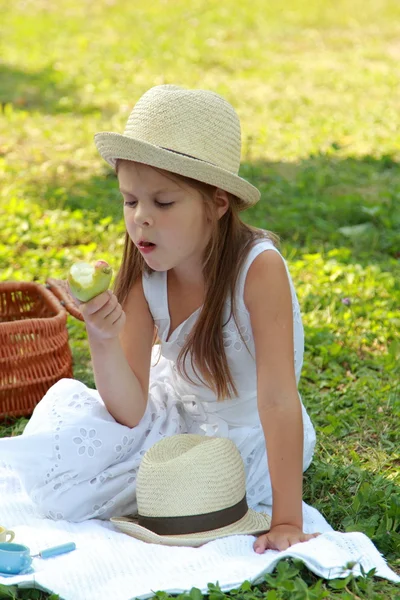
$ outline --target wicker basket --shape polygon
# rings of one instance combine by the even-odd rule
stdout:
[[[0,282],[0,418],[23,416],[29,416],[50,387],[60,379],[73,377],[72,362],[72,355],[69,345],[67,327],[67,311],[76,318],[83,320],[81,313],[74,305],[64,286],[65,282],[49,278],[45,285],[32,282]]]

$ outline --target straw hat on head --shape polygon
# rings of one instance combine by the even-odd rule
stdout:
[[[245,472],[241,455],[233,442],[226,438],[208,437],[192,434],[178,434],[159,441],[146,452],[139,467],[137,478],[137,496],[138,514],[134,517],[114,517],[110,520],[124,533],[146,542],[174,546],[199,546],[210,541],[227,536],[245,534],[257,535],[269,530],[271,519],[269,515],[251,510],[247,507],[245,481]]]
[[[150,89],[142,96],[134,107],[129,117],[123,134],[111,132],[99,132],[94,137],[96,146],[102,157],[114,168],[118,158],[130,160],[156,167],[216,186],[239,197],[243,202],[242,209],[252,206],[260,199],[260,191],[238,175],[241,151],[241,138],[240,121],[233,107],[223,98],[214,92],[203,90],[189,90],[173,85],[159,85]]]

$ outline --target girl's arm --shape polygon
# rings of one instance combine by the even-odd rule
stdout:
[[[273,509],[270,533],[259,536],[253,548],[262,552],[267,548],[282,550],[295,543],[308,540],[316,535],[303,535],[302,508],[303,430],[301,404],[297,389],[294,367],[293,320],[292,301],[289,283],[285,266],[280,255],[273,250],[261,253],[253,262],[247,275],[245,289],[245,302],[250,314],[256,352],[258,410],[265,437],[273,498]]]
[[[131,428],[137,425],[143,417],[147,405],[152,342],[154,334],[154,323],[144,296],[140,277],[130,290],[123,310],[116,296],[110,291],[101,294],[86,303],[77,302],[85,320],[91,354],[96,387],[108,410],[116,421]]]
[[[95,382],[97,390],[105,404],[108,411],[118,423],[131,428],[137,425],[143,416],[147,405],[139,380],[131,369],[125,356],[119,338],[115,337],[101,341],[93,338],[88,333]]]

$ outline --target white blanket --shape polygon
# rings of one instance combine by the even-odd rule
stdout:
[[[36,518],[32,504],[12,472],[0,469],[0,524],[16,532],[15,542],[27,545],[33,554],[48,547],[72,541],[76,543],[77,549],[71,553],[48,559],[37,558],[33,560],[31,573],[13,577],[0,577],[0,584],[33,587],[56,593],[65,600],[108,600],[112,597],[121,600],[129,600],[152,597],[155,592],[163,590],[170,593],[181,593],[195,587],[207,594],[208,583],[218,583],[223,591],[238,588],[245,579],[255,583],[261,582],[264,575],[274,569],[279,560],[288,557],[300,558],[311,571],[326,579],[346,576],[349,572],[346,566],[348,562],[356,562],[352,570],[355,575],[361,575],[360,564],[366,572],[376,567],[376,575],[398,583],[400,579],[390,568],[368,537],[361,533],[336,533],[314,508],[313,519],[322,535],[308,542],[296,545],[283,552],[268,551],[261,555],[256,554],[252,547],[255,537],[248,535],[233,536],[211,542],[199,548],[167,547],[143,543],[119,532],[108,522],[97,520],[75,523]]]

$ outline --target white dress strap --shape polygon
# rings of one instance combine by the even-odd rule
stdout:
[[[163,272],[154,271],[154,272],[150,274],[143,272],[142,277],[142,282],[144,294],[146,300],[150,311],[153,316],[154,320],[168,319],[168,307],[165,302],[164,281],[165,273]]]

